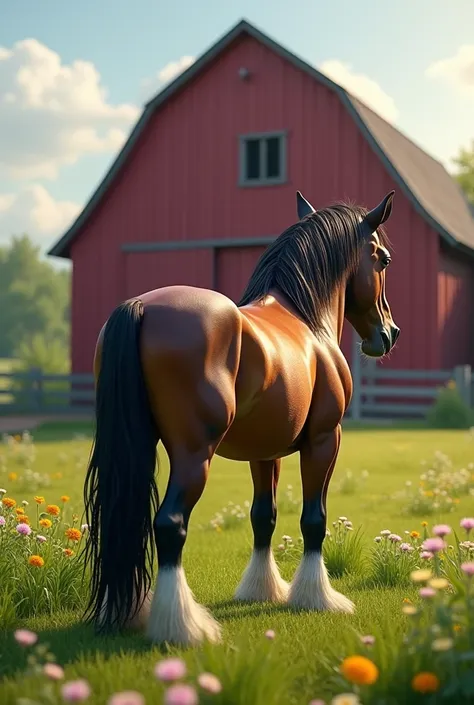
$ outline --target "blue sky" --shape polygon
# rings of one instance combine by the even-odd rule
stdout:
[[[137,116],[137,112],[152,89],[159,89],[158,73],[171,62],[177,62],[184,56],[196,57],[243,16],[286,47],[327,72],[356,93],[357,89],[400,129],[444,163],[474,137],[474,2],[470,0],[398,0],[394,3],[371,0],[296,0],[292,1],[240,0],[228,4],[212,0],[184,0],[174,5],[151,0],[83,0],[79,3],[50,0],[17,0],[13,3],[2,3],[0,34],[0,241],[5,241],[11,230],[28,230],[45,248],[59,236],[99,182]],[[103,100],[97,86],[107,90]]]

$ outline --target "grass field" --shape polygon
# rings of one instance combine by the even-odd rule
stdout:
[[[200,702],[237,703],[244,705],[283,703],[308,704],[312,699],[328,697],[330,668],[325,661],[345,657],[358,640],[354,633],[378,635],[380,641],[401,637],[409,618],[400,611],[404,598],[417,601],[415,586],[368,589],[363,571],[331,582],[356,603],[355,615],[294,613],[272,605],[236,605],[231,599],[251,552],[251,531],[248,517],[233,528],[212,529],[209,522],[229,501],[242,506],[248,515],[244,502],[252,500],[250,475],[246,464],[214,459],[208,486],[193,514],[184,559],[189,583],[198,600],[208,605],[224,627],[224,646],[179,652],[195,675],[200,669],[215,670],[225,685],[220,696],[203,696]],[[341,452],[329,495],[329,525],[342,514],[363,530],[363,542],[370,550],[375,536],[384,528],[397,533],[420,529],[423,516],[406,515],[407,497],[393,496],[404,491],[408,481],[418,486],[423,460],[429,464],[437,450],[447,455],[457,469],[474,461],[474,437],[466,431],[387,429],[344,429]],[[153,678],[153,666],[163,655],[138,633],[100,639],[81,623],[80,603],[75,610],[32,617],[16,625],[37,631],[63,666],[69,679],[86,677],[93,691],[87,703],[102,705],[114,691],[137,690],[145,695],[147,705],[162,702],[163,686]],[[16,470],[10,458],[4,466],[0,484],[19,503],[24,499],[32,503],[34,494],[43,494],[48,502],[59,504],[60,495],[69,494],[68,511],[82,512],[82,484],[90,446],[90,427],[48,426],[34,433],[36,456],[33,469],[53,477],[50,487],[32,490],[19,479],[8,481],[8,473]],[[16,697],[38,697],[38,678],[22,676],[26,656],[13,640],[11,624],[0,633],[0,704],[16,704]],[[461,517],[473,516],[473,496],[464,496],[453,510],[425,517],[431,524],[444,522],[458,528]],[[283,535],[299,537],[299,505],[294,511],[280,511],[274,541],[277,560]],[[295,499],[300,499],[298,457],[284,460],[279,493],[282,499],[288,484],[292,485]],[[291,556],[281,560],[282,576],[290,580],[297,564]],[[342,492],[347,469],[359,482],[353,493]],[[159,472],[162,491],[169,471],[165,460]],[[274,641],[265,640],[264,633],[271,628],[276,634]],[[368,475],[364,482],[359,481],[363,473]],[[77,432],[84,434],[83,438],[74,437]],[[418,702],[436,702],[422,698]]]

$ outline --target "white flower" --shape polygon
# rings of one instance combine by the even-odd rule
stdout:
[[[360,705],[360,699],[356,694],[352,693],[344,693],[336,696],[331,700],[331,705]]]
[[[7,490],[2,488],[0,488],[0,494],[6,494]]]
[[[380,533],[380,534],[382,537],[386,537],[390,535],[392,533],[391,531],[387,529],[388,530],[382,530]]]
[[[374,539],[374,540],[376,543],[380,543],[382,541],[382,537],[380,536],[376,536]]]
[[[29,504],[29,502],[27,500],[23,500],[22,503],[23,506],[28,506]]]
[[[338,519],[340,520],[338,521],[344,522],[348,521],[348,518],[344,516],[340,516]]]

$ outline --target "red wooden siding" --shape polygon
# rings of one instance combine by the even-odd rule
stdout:
[[[213,287],[212,272],[217,274],[217,287],[236,299],[243,290],[258,252],[255,248],[217,250],[215,271],[210,264],[210,252],[158,252],[124,255],[120,247],[127,242],[176,241],[271,236],[279,233],[296,220],[295,190],[300,189],[317,208],[343,198],[373,207],[395,185],[336,95],[250,37],[238,39],[207,69],[159,110],[150,122],[119,177],[72,246],[74,267],[73,340],[73,367],[78,370],[89,370],[98,325],[121,298],[177,280]],[[388,294],[394,317],[402,332],[398,346],[385,365],[401,367],[433,368],[439,365],[436,279],[438,250],[437,237],[416,213],[398,188],[393,215],[387,229],[394,245],[393,260],[388,276]],[[279,186],[238,188],[238,136],[245,133],[286,130],[288,182]],[[237,70],[244,65],[251,71],[250,81],[240,81]],[[344,352],[351,355],[350,334],[344,333]]]
[[[460,364],[470,364],[474,366],[474,327],[472,323],[474,316],[474,266],[443,247],[440,251],[440,258],[438,276],[438,320],[440,343],[441,367],[448,369]]]

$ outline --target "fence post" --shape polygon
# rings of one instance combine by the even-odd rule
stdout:
[[[467,406],[470,407],[472,403],[471,394],[471,387],[472,371],[470,365],[462,365],[454,368],[454,380],[458,391],[462,399]]]
[[[362,376],[361,371],[361,356],[359,348],[360,339],[354,329],[352,339],[352,370],[353,390],[352,399],[350,407],[351,414],[351,418],[357,421],[361,419],[361,395],[362,397],[361,380]]]
[[[43,387],[42,372],[41,368],[33,367],[29,369],[30,381],[30,396],[32,408],[37,411],[41,411],[43,400]]]

